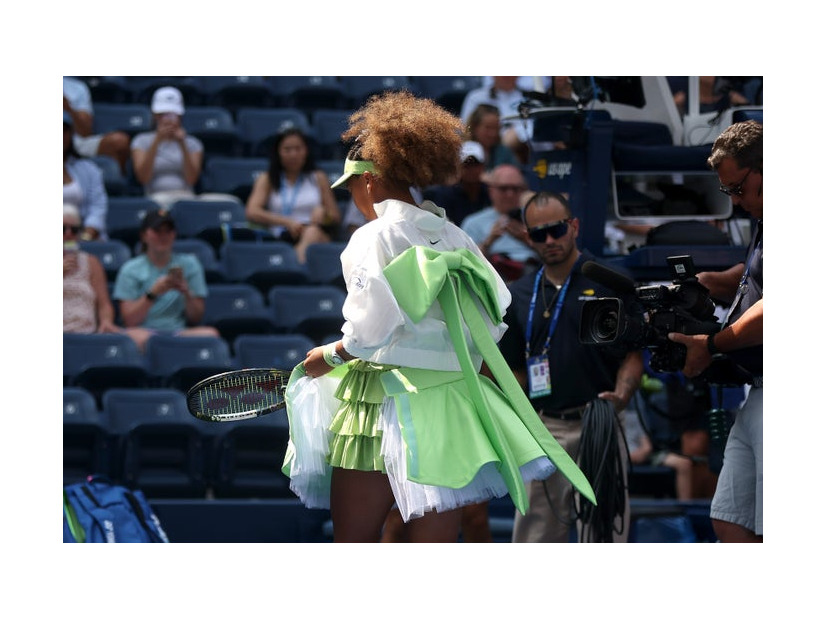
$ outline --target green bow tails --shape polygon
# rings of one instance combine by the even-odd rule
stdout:
[[[503,451],[500,470],[515,506],[524,514],[527,508],[527,493],[514,456],[507,443],[498,439],[502,437],[501,427],[493,416],[473,364],[462,327],[462,318],[467,325],[474,343],[504,394],[523,423],[551,461],[581,495],[596,505],[593,489],[581,470],[543,425],[501,354],[474,300],[478,301],[493,323],[500,324],[503,318],[498,304],[496,280],[485,262],[468,249],[442,252],[421,246],[413,246],[394,259],[383,271],[401,308],[417,323],[437,299],[445,315],[449,333],[484,429],[493,444]]]

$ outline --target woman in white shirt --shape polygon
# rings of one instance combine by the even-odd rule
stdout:
[[[324,171],[317,169],[311,155],[306,136],[298,128],[290,128],[279,134],[273,145],[267,173],[258,175],[246,204],[246,216],[249,221],[267,227],[276,238],[285,240],[293,244],[299,261],[306,262],[306,247],[313,243],[329,242],[338,236],[338,230],[341,220],[341,213]]]
[[[503,314],[511,299],[506,286],[473,241],[445,217],[445,211],[428,200],[417,206],[409,188],[443,183],[458,171],[462,121],[430,101],[401,92],[373,98],[351,118],[351,126],[341,137],[357,140],[362,160],[349,156],[337,185],[345,183],[368,221],[355,231],[341,257],[347,290],[341,340],[309,351],[303,364],[296,367],[287,390],[291,441],[282,471],[291,477],[291,488],[308,507],[330,507],[335,542],[378,542],[387,513],[396,503],[407,525],[407,534],[412,542],[456,542],[463,506],[510,494],[519,510],[526,509],[525,480],[547,478],[558,466],[586,496],[594,497],[587,481],[540,421],[495,345],[504,332]],[[479,373],[484,360],[503,389]]]

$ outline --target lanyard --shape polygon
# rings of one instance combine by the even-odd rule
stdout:
[[[296,201],[298,192],[303,179],[303,175],[299,175],[290,193],[288,194],[287,180],[285,175],[282,172],[281,179],[280,197],[281,203],[281,208],[283,215],[289,216],[292,212]]]
[[[748,288],[746,283],[749,275],[753,257],[757,249],[762,247],[762,219],[757,222],[757,230],[752,240],[751,246],[746,260],[744,272],[738,285],[737,291],[734,300],[730,306],[725,318],[723,325],[728,325],[729,319],[740,303]]]
[[[554,308],[554,312],[548,329],[548,333],[545,342],[543,346],[542,355],[546,354],[549,348],[549,344],[556,327],[567,290],[571,278],[571,274],[569,274],[560,290],[558,291]],[[540,278],[544,277],[544,268],[538,271],[535,281],[528,315],[526,339],[526,359],[530,358],[530,342],[533,331],[532,328],[535,308],[540,282]]]

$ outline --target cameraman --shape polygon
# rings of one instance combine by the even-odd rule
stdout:
[[[741,207],[755,219],[754,231],[746,261],[723,272],[702,272],[697,277],[713,297],[730,305],[723,327],[717,334],[689,336],[677,333],[669,333],[670,340],[687,346],[687,356],[683,371],[689,377],[696,376],[708,369],[713,377],[712,357],[720,354],[738,367],[747,371],[750,387],[746,400],[738,411],[725,448],[723,464],[710,512],[715,533],[721,542],[763,542],[763,505],[763,411],[762,370],[763,317],[762,248],[763,185],[762,172],[763,138],[762,125],[754,120],[733,124],[717,138],[707,164],[717,172],[721,185],[719,190],[730,196],[734,205]]]
[[[568,542],[573,524],[577,523],[578,539],[583,542],[628,542],[630,507],[627,488],[627,458],[619,414],[627,405],[639,385],[643,368],[642,351],[630,349],[625,345],[598,347],[581,344],[579,340],[580,317],[584,300],[614,296],[614,291],[585,277],[581,271],[583,263],[595,257],[577,247],[579,220],[573,216],[566,197],[552,192],[540,192],[529,199],[522,212],[522,219],[528,230],[531,246],[539,255],[542,265],[532,269],[509,286],[513,299],[505,318],[509,328],[500,342],[500,350],[529,396],[531,403],[547,428],[573,459],[580,457],[580,466],[588,476],[582,460],[590,445],[597,445],[595,461],[601,463],[589,480],[597,495],[599,520],[578,511],[571,484],[561,475],[553,475],[546,480],[531,483],[529,489],[529,509],[525,515],[516,512],[512,542]],[[602,434],[582,432],[595,427],[605,430]]]

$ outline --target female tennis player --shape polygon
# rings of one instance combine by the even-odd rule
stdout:
[[[506,329],[501,319],[511,298],[506,286],[471,239],[445,217],[445,211],[428,200],[417,206],[409,188],[445,183],[458,172],[462,122],[431,101],[400,92],[374,96],[352,116],[343,140],[355,140],[361,159],[351,155],[334,187],[345,183],[368,222],[355,231],[341,257],[347,293],[341,341],[310,350],[285,390],[291,437],[283,472],[291,477],[291,487],[307,507],[330,508],[335,542],[379,542],[385,518],[394,503],[400,508],[411,542],[455,542],[458,538],[462,506],[510,494],[518,510],[526,510],[525,481],[547,478],[558,468],[590,502],[594,493],[579,469],[545,429],[499,353],[496,343]],[[496,382],[479,373],[484,360]]]

